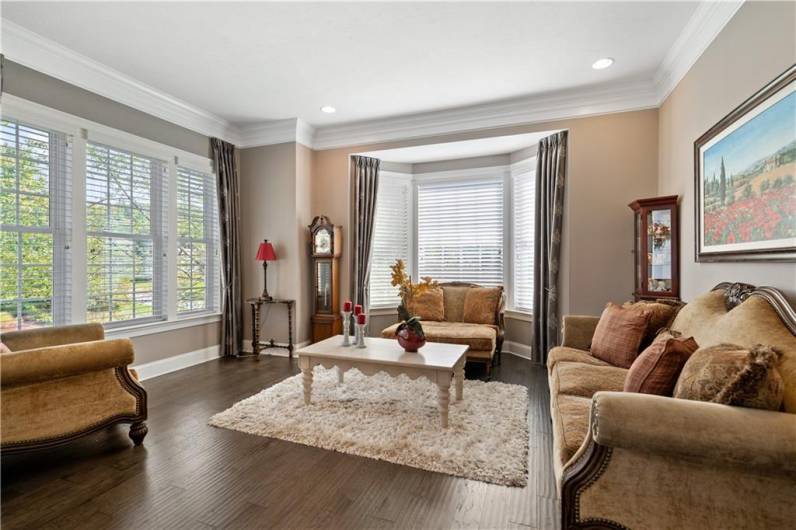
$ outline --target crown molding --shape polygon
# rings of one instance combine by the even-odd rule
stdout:
[[[4,54],[13,61],[154,116],[208,136],[220,137],[242,148],[290,142],[296,142],[317,150],[394,141],[583,117],[659,107],[741,6],[744,0],[702,1],[656,71],[649,79],[519,98],[460,107],[314,128],[299,118],[266,121],[254,124],[238,126],[221,117],[160,91],[7,20],[2,20]]]
[[[2,39],[3,53],[8,59],[40,72],[180,126],[213,137],[219,137],[232,142],[238,141],[237,128],[223,118],[160,91],[46,38],[6,19],[2,19]]]
[[[658,92],[658,104],[661,105],[713,41],[744,3],[744,0],[702,1],[684,28],[665,56],[656,72],[653,80]]]
[[[546,95],[532,96],[449,109],[323,127],[316,130],[314,148],[320,150],[353,145],[365,145],[383,142],[526,124],[652,108],[657,107],[657,95],[653,85],[648,80]]]

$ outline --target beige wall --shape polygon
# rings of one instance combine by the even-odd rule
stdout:
[[[600,313],[607,300],[627,300],[633,290],[632,249],[632,212],[626,205],[636,198],[654,196],[657,190],[657,162],[658,128],[657,111],[653,109],[593,117],[382,144],[317,151],[314,155],[312,209],[314,215],[326,214],[336,223],[342,224],[347,235],[349,225],[348,159],[351,154],[368,151],[493,136],[562,129],[570,130],[570,149],[566,204],[568,215],[564,230],[562,277],[562,313]],[[526,322],[511,325],[511,340],[524,343],[530,335],[530,325]],[[347,244],[342,260],[342,292],[349,293],[349,273],[351,249]]]
[[[10,61],[5,60],[3,72],[3,88],[5,92],[61,111],[155,141],[204,156],[209,156],[210,143],[208,137],[131,108]],[[142,364],[193,351],[205,349],[220,344],[220,324],[213,323],[132,338],[135,348],[135,364]]]
[[[796,4],[792,2],[773,3],[765,2],[747,2],[717,37],[665,101],[659,112],[659,180],[658,191],[660,195],[681,194],[682,282],[681,296],[687,300],[723,281],[738,281],[778,287],[796,301],[796,263],[696,263],[694,253],[694,141],[735,107],[796,62]]]
[[[241,237],[243,294],[245,298],[258,296],[262,292],[263,284],[262,264],[254,259],[259,242],[267,237],[274,245],[278,260],[268,265],[268,292],[276,298],[296,299],[296,313],[294,342],[298,343],[309,339],[310,291],[309,261],[307,251],[307,229],[312,219],[310,204],[312,185],[312,152],[302,145],[293,142],[240,150]],[[266,305],[261,325],[261,340],[273,338],[278,342],[286,342],[288,338],[286,308],[281,305]],[[244,316],[244,336],[248,342],[251,337],[251,322],[248,304]]]

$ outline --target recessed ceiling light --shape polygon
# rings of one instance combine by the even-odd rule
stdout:
[[[336,108],[330,105],[324,105],[326,106],[322,106],[320,110],[325,113],[330,113],[328,114],[334,113],[336,112]]]
[[[615,59],[608,57],[604,57],[606,58],[601,58],[597,60],[592,64],[592,68],[596,70],[600,70],[605,69],[613,65]]]

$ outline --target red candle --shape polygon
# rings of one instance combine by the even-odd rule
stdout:
[[[350,314],[352,307],[352,303],[350,300],[344,302],[343,309],[344,312],[349,312]]]
[[[362,305],[358,304],[357,303],[354,307],[354,314],[357,315],[363,314],[362,313]]]
[[[357,314],[356,318],[359,325],[365,325],[366,321],[366,316],[364,313],[361,313]],[[357,306],[355,307],[359,307],[361,306]]]

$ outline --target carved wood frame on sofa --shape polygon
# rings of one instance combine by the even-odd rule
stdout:
[[[626,453],[637,444],[639,448],[643,448],[642,441],[632,442],[633,435],[626,435],[623,443],[599,443],[606,438],[621,438],[621,426],[616,426],[620,419],[614,418],[608,421],[600,418],[601,408],[606,407],[615,416],[618,410],[623,410],[619,400],[623,397],[621,392],[598,392],[592,399],[587,436],[581,447],[563,469],[560,485],[562,529],[594,529],[627,530],[627,526],[609,518],[583,514],[582,495],[592,488],[600,488],[600,480],[612,466],[615,444],[620,452]],[[731,310],[751,297],[760,297],[769,303],[790,333],[796,336],[796,312],[779,291],[770,287],[757,287],[747,284],[722,282],[710,291],[720,290],[724,292],[726,310]],[[736,412],[759,420],[761,424],[768,425],[772,414],[792,415],[784,412],[760,411],[752,409],[741,409]],[[796,422],[789,421],[772,432],[768,431],[766,435],[786,439],[789,433],[796,434]],[[591,490],[591,503],[602,497]],[[673,405],[688,405],[687,400],[674,400]],[[792,476],[796,485],[796,473],[792,470],[784,476]],[[659,396],[645,396],[641,399],[650,398],[650,405]],[[791,454],[795,451],[787,448],[778,450]],[[716,407],[725,407],[724,405],[704,404]],[[771,498],[769,503],[777,503],[777,499]],[[632,502],[626,496],[623,503]],[[743,454],[737,458],[743,462]],[[611,431],[606,437],[605,429]],[[701,524],[694,519],[695,526]],[[747,462],[753,458],[747,455]],[[796,494],[796,487],[790,491]],[[772,457],[773,465],[777,459]],[[784,518],[791,516],[786,512]],[[796,468],[791,464],[788,469]],[[754,446],[749,450],[754,452]],[[701,527],[714,527],[709,525]]]

